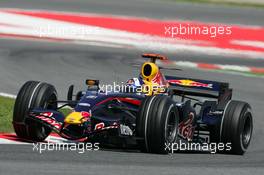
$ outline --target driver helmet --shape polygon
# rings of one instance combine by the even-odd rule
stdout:
[[[126,83],[126,92],[131,93],[135,93],[137,92],[137,88],[140,88],[143,84],[142,78],[140,81],[140,78],[131,78],[133,79],[129,79]]]

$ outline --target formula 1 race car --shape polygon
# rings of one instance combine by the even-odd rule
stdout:
[[[108,145],[125,148],[134,147],[139,149],[143,152],[167,154],[172,149],[167,149],[169,145],[180,142],[191,143],[222,143],[225,145],[229,144],[229,150],[224,150],[225,153],[238,154],[242,155],[247,149],[250,143],[253,128],[252,113],[250,105],[245,102],[232,100],[232,89],[230,89],[228,83],[171,76],[164,76],[155,62],[157,59],[166,61],[166,57],[156,54],[143,54],[143,57],[150,59],[141,66],[141,71],[138,78],[129,79],[125,87],[118,91],[108,92],[100,88],[99,80],[86,79],[87,90],[78,92],[74,100],[73,97],[73,84],[69,88],[67,101],[59,101],[54,86],[46,83],[31,81],[25,83],[18,93],[14,108],[13,119],[13,123],[14,129],[18,137],[35,141],[43,141],[51,132],[55,132],[62,137],[71,140],[81,140],[87,142],[99,142],[101,146]],[[60,109],[68,105],[72,110],[69,114],[64,116]],[[59,102],[64,104],[58,107]]]

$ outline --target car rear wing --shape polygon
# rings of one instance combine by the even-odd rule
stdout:
[[[170,92],[176,95],[182,95],[180,96],[186,95],[197,96],[213,98],[217,98],[219,102],[220,101],[226,101],[231,99],[232,95],[232,89],[229,88],[229,83],[213,81],[206,80],[194,79],[184,77],[166,76],[165,77],[168,82],[170,86],[169,85]]]

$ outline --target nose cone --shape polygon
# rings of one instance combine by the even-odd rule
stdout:
[[[72,124],[76,125],[81,124],[87,121],[88,117],[90,117],[90,114],[87,112],[73,112],[71,113],[65,118],[64,122],[67,124]]]

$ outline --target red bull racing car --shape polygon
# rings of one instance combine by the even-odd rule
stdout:
[[[167,154],[173,149],[170,146],[180,142],[201,144],[206,143],[221,143],[228,146],[229,150],[223,150],[223,152],[234,154],[244,154],[250,143],[253,127],[251,106],[245,102],[232,100],[232,89],[230,89],[228,83],[171,76],[164,76],[155,62],[156,59],[165,60],[168,58],[155,54],[143,54],[143,57],[151,59],[141,66],[140,74],[138,78],[129,79],[124,89],[112,92],[106,92],[100,88],[99,80],[86,80],[87,90],[78,92],[73,100],[73,85],[69,87],[68,96],[67,101],[59,101],[54,86],[47,83],[32,81],[26,82],[19,91],[14,107],[13,120],[14,129],[18,137],[32,140],[33,141],[43,141],[51,132],[55,132],[64,138],[71,140],[81,140],[87,142],[99,142],[102,146],[109,145],[116,147],[130,147],[137,148],[144,152]],[[59,109],[68,105],[72,110],[66,117]],[[62,103],[65,105],[58,107],[58,103]]]

